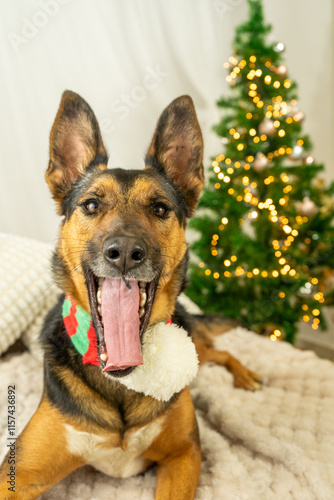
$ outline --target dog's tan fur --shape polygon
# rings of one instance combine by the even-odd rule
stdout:
[[[174,101],[162,114],[146,158],[145,177],[137,177],[126,194],[118,178],[110,176],[104,156],[106,155],[95,116],[85,101],[75,94],[67,91],[63,96],[50,136],[50,164],[45,177],[61,214],[65,216],[61,226],[56,256],[55,275],[64,292],[68,294],[86,311],[90,312],[89,298],[82,263],[87,257],[87,242],[94,241],[99,249],[110,228],[120,228],[129,233],[134,217],[142,234],[148,235],[151,248],[159,248],[164,264],[162,268],[150,318],[150,325],[174,315],[176,300],[184,282],[186,250],[185,234],[186,218],[192,215],[204,182],[202,161],[203,153],[202,137],[191,98],[184,96]],[[50,388],[46,381],[40,406],[17,441],[16,492],[9,492],[6,481],[7,463],[5,458],[0,473],[0,498],[6,500],[33,500],[75,469],[87,463],[98,466],[99,456],[112,456],[115,449],[125,461],[132,453],[134,435],[139,432],[143,437],[135,450],[137,462],[119,471],[121,475],[135,469],[141,460],[144,468],[153,463],[158,464],[156,500],[190,500],[194,498],[199,478],[201,457],[198,431],[193,405],[188,387],[166,402],[131,391],[111,377],[105,377],[97,366],[86,365],[77,370],[72,367],[73,352],[68,348],[68,367],[53,357],[51,348],[46,346],[45,363],[46,373],[51,373],[69,403],[69,411],[62,411],[61,404],[50,398]],[[257,376],[246,369],[227,353],[216,351],[213,347],[212,333],[221,333],[226,324],[197,317],[191,330],[201,363],[211,361],[227,367],[234,375],[236,385],[249,389],[257,388]],[[158,193],[160,202],[165,201],[160,178],[180,194],[180,205],[186,213],[183,220],[174,210],[163,223],[148,210],[152,199]],[[81,195],[72,211],[65,208],[77,181],[90,175],[93,179],[89,186],[89,192]],[[103,201],[103,208],[93,219],[86,216],[80,207],[91,192]],[[156,176],[156,168],[164,169],[163,175]]]

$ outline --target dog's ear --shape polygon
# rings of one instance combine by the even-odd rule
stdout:
[[[146,168],[155,168],[164,173],[176,185],[183,197],[187,205],[188,211],[188,216],[191,216],[197,204],[202,189],[204,184],[203,159],[203,140],[192,99],[188,96],[181,96],[173,101],[163,112],[160,117],[150,146],[145,160]]]
[[[101,168],[107,168],[107,155],[102,140],[97,120],[92,110],[85,100],[75,93],[67,90],[63,93],[60,104],[50,135],[50,156],[49,165],[46,174],[46,180],[54,199],[58,203],[59,212],[62,213],[62,203],[74,184],[85,172],[87,168],[93,162]]]

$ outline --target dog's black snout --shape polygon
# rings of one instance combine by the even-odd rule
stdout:
[[[126,236],[119,236],[106,239],[103,246],[104,259],[115,267],[124,275],[130,270],[138,266],[144,262],[146,258],[147,250],[146,244],[141,240],[137,238]]]

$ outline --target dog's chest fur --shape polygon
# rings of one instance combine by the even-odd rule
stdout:
[[[142,456],[142,453],[150,447],[156,437],[160,434],[165,417],[161,417],[137,430],[128,432],[121,443],[118,434],[108,437],[104,437],[91,433],[79,431],[69,425],[66,425],[66,433],[67,443],[69,451],[84,458],[88,464],[93,466],[104,473],[114,477],[126,478],[139,473],[145,470],[148,464]]]

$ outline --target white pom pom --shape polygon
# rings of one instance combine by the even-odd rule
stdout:
[[[142,352],[144,361],[143,365],[136,367],[134,371],[128,375],[117,380],[128,388],[153,397],[158,400],[168,401],[175,393],[179,392],[190,383],[197,374],[198,366],[198,360],[196,350],[191,338],[184,329],[172,324],[158,323],[145,332],[143,341]]]

